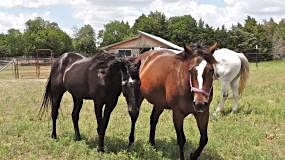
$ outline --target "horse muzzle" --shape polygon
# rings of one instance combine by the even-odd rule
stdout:
[[[208,107],[208,102],[195,102],[194,100],[193,104],[194,102],[194,110],[201,113],[205,111]]]

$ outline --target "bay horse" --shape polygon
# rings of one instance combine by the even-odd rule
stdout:
[[[83,99],[90,99],[94,101],[94,106],[97,123],[97,132],[99,136],[99,144],[98,151],[104,151],[104,139],[110,116],[117,103],[123,87],[123,93],[125,97],[129,108],[133,108],[136,102],[136,95],[134,95],[134,83],[138,78],[138,67],[132,65],[123,59],[119,59],[113,55],[106,53],[99,53],[93,57],[88,58],[76,53],[66,53],[61,56],[53,63],[46,87],[40,112],[42,112],[50,103],[52,107],[51,110],[52,124],[53,124],[51,137],[55,139],[57,138],[56,127],[56,122],[58,115],[58,111],[63,94],[67,91],[71,94],[74,102],[72,114],[72,119],[75,132],[75,140],[81,140],[81,138],[78,123],[80,111],[83,103]],[[105,104],[104,110],[103,112],[103,107]]]
[[[199,147],[194,152],[190,154],[190,159],[197,159],[208,141],[207,129],[209,118],[209,108],[213,95],[213,82],[214,70],[213,66],[216,62],[215,58],[211,55],[217,47],[217,43],[208,48],[197,45],[193,45],[185,45],[183,52],[176,54],[168,50],[158,50],[148,51],[138,56],[135,63],[141,62],[139,70],[140,84],[140,98],[139,105],[145,99],[153,105],[153,108],[150,119],[150,133],[149,141],[151,145],[155,145],[155,132],[157,123],[160,116],[164,109],[171,109],[173,112],[173,122],[175,127],[180,153],[180,159],[184,159],[184,145],[186,141],[183,129],[183,121],[185,117],[191,113],[194,114],[200,133],[200,140]],[[135,125],[139,112],[139,108],[135,108],[130,114],[132,122],[131,130],[129,138],[129,145],[134,144],[134,135]]]
[[[249,75],[249,63],[246,57],[242,53],[238,53],[232,50],[226,48],[222,48],[215,51],[213,55],[215,58],[217,62],[214,66],[215,75],[216,79],[218,79],[221,85],[221,96],[220,101],[216,110],[216,113],[222,112],[224,108],[224,104],[228,97],[228,87],[230,86],[232,91],[233,97],[232,113],[237,112],[238,108],[238,103],[239,97],[243,92],[247,82]]]

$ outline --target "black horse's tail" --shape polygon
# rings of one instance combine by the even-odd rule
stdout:
[[[51,73],[50,75],[47,82],[46,87],[46,88],[43,98],[40,110],[38,114],[39,118],[43,118],[42,117],[47,110],[49,106],[51,103],[52,98],[51,85]]]

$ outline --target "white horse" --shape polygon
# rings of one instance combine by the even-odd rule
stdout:
[[[245,87],[247,80],[249,76],[249,64],[247,58],[242,53],[238,53],[229,49],[223,48],[215,51],[213,55],[218,63],[214,66],[215,77],[220,81],[221,85],[221,99],[216,110],[217,113],[223,111],[224,107],[224,104],[228,97],[228,86],[230,85],[233,95],[233,100],[232,113],[236,112],[238,108],[238,103],[239,95],[241,95]],[[238,78],[239,80],[239,85],[238,82]]]

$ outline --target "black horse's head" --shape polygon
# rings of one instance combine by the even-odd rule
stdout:
[[[138,110],[140,98],[140,82],[139,73],[140,61],[130,60],[131,59],[127,60],[121,60],[123,61],[122,74],[122,90],[123,94],[126,99],[128,106],[128,111],[130,112],[136,110]]]

